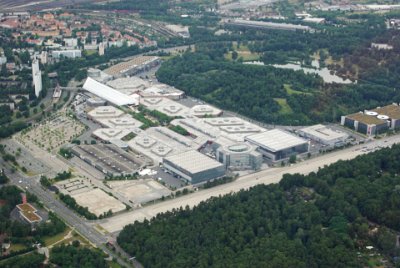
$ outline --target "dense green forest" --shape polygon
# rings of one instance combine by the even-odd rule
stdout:
[[[210,49],[211,44],[207,44],[208,50],[200,49],[194,53],[189,52],[165,62],[157,72],[157,76],[160,81],[174,86],[185,91],[189,95],[200,98],[221,108],[234,111],[260,121],[270,123],[299,125],[323,122],[330,122],[338,120],[341,115],[388,103],[400,101],[400,92],[388,87],[363,83],[352,85],[325,85],[320,77],[313,75],[306,75],[301,71],[295,71],[265,66],[245,65],[239,62],[227,61],[224,57],[224,47]],[[212,45],[218,46],[218,42]],[[284,99],[284,103],[279,102]]]
[[[60,267],[73,267],[102,268],[109,267],[108,263],[104,260],[105,256],[100,250],[94,250],[84,247],[80,246],[78,241],[74,241],[72,245],[63,245],[54,247],[51,251],[50,262]]]
[[[396,247],[396,232],[400,232],[400,144],[395,146],[362,156],[350,161],[340,161],[306,176],[297,174],[284,176],[279,184],[261,185],[248,190],[218,198],[213,198],[201,203],[191,211],[188,207],[158,215],[149,221],[139,222],[126,226],[120,234],[117,240],[121,247],[141,262],[146,267],[331,267],[364,267],[374,262],[374,257],[379,251],[380,257],[392,264],[400,254],[400,249]],[[375,246],[376,251],[368,251],[365,246]]]
[[[396,14],[354,14],[341,12],[319,13],[329,21],[326,25],[312,25],[317,31],[312,33],[265,30],[267,31],[224,26],[230,31],[219,35],[215,35],[216,29],[201,27],[190,27],[191,41],[196,43],[195,51],[172,59],[164,63],[157,73],[158,80],[177,87],[194,96],[226,109],[236,111],[254,119],[268,123],[300,125],[313,123],[337,121],[341,115],[390,103],[400,101],[399,85],[400,67],[400,39],[398,30],[388,29],[385,24],[386,19],[399,16]],[[324,84],[320,78],[296,72],[269,67],[242,65],[243,58],[236,51],[240,45],[266,64],[297,62],[310,67],[312,59],[317,59],[322,67],[327,66],[342,76],[357,80],[357,85]],[[394,48],[391,50],[383,50],[371,49],[371,42],[388,44]],[[294,19],[293,23],[300,23]],[[232,58],[226,57],[231,54]]]

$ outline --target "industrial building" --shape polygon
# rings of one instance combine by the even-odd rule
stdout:
[[[396,129],[400,127],[400,107],[397,103],[393,103],[393,104],[382,107],[376,107],[378,108],[371,110],[379,115],[376,116],[384,120],[388,120],[390,124],[390,129]]]
[[[110,75],[111,75],[116,78],[119,78],[134,75],[139,73],[150,69],[155,67],[161,63],[161,61],[159,57],[153,56],[138,56],[128,61],[119,63],[110,67],[103,71]]]
[[[39,97],[42,90],[42,77],[41,72],[39,66],[39,61],[36,59],[34,59],[32,63],[32,73],[33,81],[35,92],[35,96],[38,97]]]
[[[86,102],[88,106],[93,107],[97,107],[104,106],[106,105],[106,101],[100,98],[96,97],[92,97],[86,100],[88,101]]]
[[[310,32],[314,30],[311,27],[307,26],[293,24],[285,23],[263,22],[265,21],[254,21],[239,19],[232,19],[234,20],[230,20],[226,21],[226,24],[232,26],[242,27],[246,28],[263,29],[277,30],[300,31],[308,31]]]
[[[216,158],[219,162],[223,163],[226,169],[235,170],[248,170],[246,169],[260,170],[263,160],[262,154],[260,152],[256,151],[256,147],[246,143],[237,143],[232,145],[222,147],[222,146],[217,149],[216,154]]]
[[[183,38],[190,38],[189,26],[178,25],[168,24],[170,25],[165,25],[166,28],[174,33],[174,34],[179,36]]]
[[[202,154],[195,150],[192,150],[166,157],[163,160],[163,166],[168,170],[174,174],[177,175],[193,184],[194,184],[214,179],[224,176],[225,172],[224,165],[217,161],[213,159]]]
[[[161,97],[168,98],[174,100],[178,100],[185,97],[185,93],[184,92],[180,90],[165,84],[161,84],[159,83],[154,85],[153,85],[138,92],[138,94],[144,98],[146,98],[151,97],[149,98],[157,97]]]
[[[349,136],[345,133],[340,131],[336,131],[329,128],[323,125],[319,124],[311,126],[298,130],[299,135],[303,137],[308,138],[315,141],[325,145],[327,146],[334,147],[343,146],[346,142]]]
[[[88,77],[90,77],[97,81],[101,83],[107,83],[107,82],[112,80],[113,78],[112,76],[107,74],[101,70],[99,69],[93,68],[89,68],[87,73]]]
[[[398,104],[394,103],[383,107],[378,107],[374,109],[361,112],[344,116],[341,117],[341,124],[357,131],[366,135],[371,136],[381,134],[385,132],[389,129],[396,129],[400,127],[400,108]]]
[[[88,77],[83,86],[83,89],[107,101],[112,104],[119,106],[128,105],[138,105],[139,103],[139,95],[135,94],[131,95],[126,95],[108,86],[97,81],[90,77]]]
[[[112,106],[99,106],[89,112],[88,113],[88,118],[92,119],[92,120],[96,121],[100,119],[107,119],[120,117],[125,114],[123,111]]]
[[[97,118],[96,121],[104,127],[115,129],[129,129],[142,127],[143,123],[133,118],[132,116],[128,115],[123,115],[123,116],[116,118]]]
[[[138,77],[133,76],[133,77],[120,78],[107,82],[107,85],[127,95],[130,95],[136,93],[145,89],[149,86],[149,82],[146,81]]]
[[[196,142],[196,140],[183,136],[165,127],[153,127],[141,132],[128,143],[129,147],[133,150],[141,153],[152,159],[156,163],[161,163],[163,157],[199,148],[201,145]]]
[[[181,116],[184,117],[188,115],[190,110],[189,108],[175,101],[165,98],[140,98],[140,104],[144,105],[147,109],[152,110],[156,110],[169,116],[173,117],[177,116]]]
[[[190,114],[197,117],[217,117],[222,115],[222,111],[221,110],[209,105],[196,105],[192,107],[190,111]]]
[[[118,129],[104,128],[100,128],[93,131],[92,136],[98,139],[103,141],[115,143],[116,139],[122,141],[123,138],[129,135],[134,132],[132,129]],[[125,145],[121,147],[126,147]]]
[[[71,150],[72,153],[84,161],[91,165],[105,174],[111,176],[132,175],[136,174],[138,170],[142,167],[144,163],[137,157],[123,150],[112,144],[97,144],[95,145],[81,145],[72,147]]]
[[[265,131],[265,129],[242,119],[238,117],[219,117],[217,118],[206,118],[199,120],[205,123],[209,128],[212,127],[218,130],[219,134],[219,137],[224,137],[236,142],[242,142],[246,136],[253,134],[258,133]]]
[[[265,131],[265,129],[256,125],[243,120],[237,117],[201,118],[191,117],[193,118],[177,119],[173,120],[170,124],[180,126],[188,131],[195,139],[198,144],[204,143],[211,140],[216,150],[219,146],[231,145],[238,142],[243,142],[248,135],[259,133]]]
[[[278,129],[275,129],[252,135],[245,137],[245,140],[254,145],[258,146],[258,150],[262,153],[264,157],[273,162],[274,162],[286,159],[293,155],[296,155],[308,152],[309,150],[309,142],[301,138],[284,131]]]

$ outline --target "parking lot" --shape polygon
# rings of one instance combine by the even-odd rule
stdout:
[[[157,168],[153,168],[157,171],[157,173],[154,177],[158,179],[160,181],[164,182],[166,186],[172,189],[178,189],[185,186],[186,184],[185,182],[178,178],[172,175],[170,172],[166,171],[161,167],[155,167]]]
[[[31,142],[43,149],[49,152],[59,148],[61,146],[69,142],[80,135],[85,131],[85,126],[79,122],[73,119],[66,115],[62,114],[58,114],[51,119],[43,122],[33,127],[27,131],[23,131],[19,133],[16,137],[23,145],[26,141]]]
[[[9,153],[16,156],[16,159],[20,167],[24,167],[27,169],[27,173],[30,175],[36,175],[45,173],[49,171],[50,169],[47,165],[32,155],[32,153],[23,146],[16,141],[12,139],[7,139],[2,141],[2,144],[6,145],[5,150]]]
[[[72,148],[73,153],[77,156],[106,174],[115,176],[126,175],[132,175],[138,171],[138,169],[144,165],[144,162],[136,155],[127,152],[121,149],[114,145],[108,144],[97,144],[95,145],[84,145],[76,146]]]

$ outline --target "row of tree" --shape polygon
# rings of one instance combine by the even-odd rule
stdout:
[[[390,149],[386,149],[362,156],[350,161],[340,161],[307,176],[298,174],[284,176],[279,184],[261,185],[247,190],[217,198],[212,198],[191,209],[187,207],[160,214],[149,221],[139,222],[126,226],[119,235],[117,241],[122,248],[141,262],[145,267],[364,267],[368,264],[370,252],[365,250],[366,246],[374,245],[389,263],[399,258],[400,252],[396,245],[396,237],[394,231],[400,232],[400,146],[396,145]]]

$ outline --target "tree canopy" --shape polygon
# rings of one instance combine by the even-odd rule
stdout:
[[[187,207],[158,215],[149,221],[139,222],[126,226],[119,235],[117,240],[121,247],[148,267],[346,267],[362,267],[368,264],[369,252],[365,252],[366,245],[374,245],[390,262],[394,256],[400,256],[399,249],[395,247],[396,237],[393,231],[400,231],[400,144],[390,149],[385,149],[347,161],[341,161],[306,176],[298,174],[284,176],[279,184],[257,186],[250,189],[218,198],[211,198],[191,210]],[[378,231],[370,231],[376,227]]]

